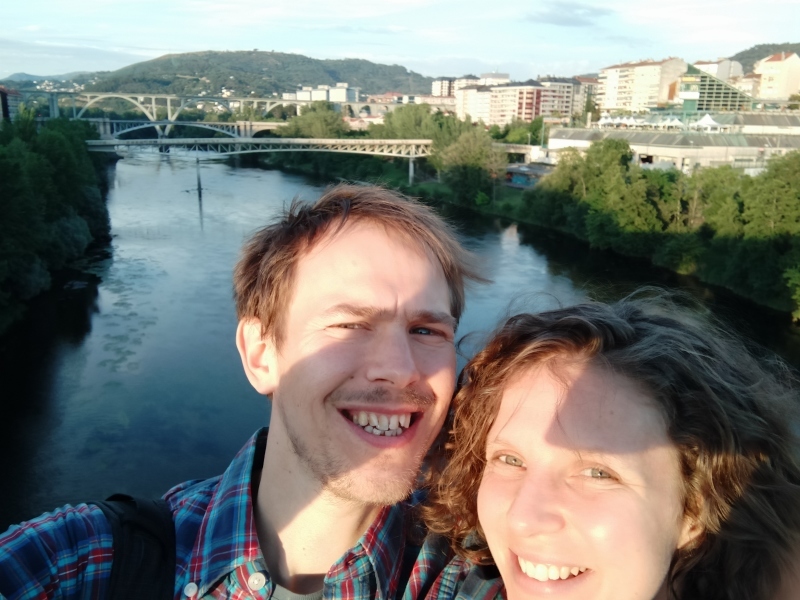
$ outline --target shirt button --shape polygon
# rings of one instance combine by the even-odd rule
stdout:
[[[194,596],[198,593],[198,586],[194,582],[190,582],[184,587],[183,591],[184,595],[190,598]]]
[[[264,587],[266,581],[266,577],[261,572],[257,572],[250,575],[247,583],[250,590],[255,591],[259,590]]]

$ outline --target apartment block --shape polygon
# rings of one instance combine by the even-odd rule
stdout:
[[[463,121],[468,115],[472,122],[482,121],[488,125],[490,115],[491,89],[487,86],[470,85],[455,90],[455,108],[457,117]]]
[[[729,82],[733,79],[740,78],[744,75],[741,63],[725,58],[721,58],[716,61],[698,61],[694,63],[694,67],[724,82]]]
[[[478,85],[493,86],[504,85],[510,83],[510,77],[508,73],[501,73],[494,72],[488,73],[481,74]]]
[[[431,96],[444,97],[454,96],[455,88],[454,90],[455,78],[442,77],[435,79],[432,83]]]
[[[792,95],[800,92],[800,57],[795,53],[779,52],[757,62],[754,67],[754,73],[761,76],[759,98],[767,100],[786,100]]]
[[[544,87],[541,83],[532,81],[521,83],[510,83],[500,86],[492,87],[491,89],[488,125],[494,125],[503,126],[515,120],[521,120],[529,122],[541,114]]]
[[[547,116],[570,116],[576,112],[582,112],[584,106],[576,102],[576,98],[580,91],[581,84],[576,78],[561,78],[548,76],[546,77],[541,77],[537,80],[545,89],[542,96],[541,114]]]
[[[651,108],[677,101],[677,96],[680,77],[686,72],[688,64],[680,58],[669,58],[659,61],[648,60],[614,65],[601,70],[599,80],[598,102],[602,111],[622,110],[634,112],[645,111]]]
[[[575,96],[573,114],[580,114],[584,112],[588,100],[590,99],[597,103],[597,97],[599,82],[598,78],[579,77],[575,77],[579,84],[578,90],[576,92]]]
[[[455,92],[466,87],[481,85],[480,82],[480,78],[474,75],[466,75],[455,79],[453,85],[453,91],[455,96]]]

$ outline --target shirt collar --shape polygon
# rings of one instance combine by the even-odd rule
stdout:
[[[266,446],[267,428],[262,428],[253,435],[235,457],[222,476],[211,498],[199,530],[189,570],[190,581],[198,582],[200,597],[219,579],[243,564],[257,560],[263,562],[254,517],[251,486],[254,467],[260,472]]]
[[[252,493],[252,476],[259,476],[263,465],[268,429],[263,427],[253,435],[235,457],[222,476],[208,506],[199,531],[189,570],[190,581],[198,582],[198,597],[202,597],[215,582],[243,564],[258,560],[266,572],[266,565],[260,548],[254,516]],[[378,515],[356,545],[345,553],[331,568],[326,577],[326,583],[333,583],[353,577],[352,565],[365,555],[371,565],[382,598],[394,598],[398,584],[403,549],[405,545],[407,516],[411,506],[407,501],[381,508]]]

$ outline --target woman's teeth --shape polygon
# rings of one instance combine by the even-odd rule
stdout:
[[[545,564],[538,564],[530,562],[518,556],[519,565],[521,569],[527,576],[542,582],[553,580],[564,580],[578,575],[586,570],[586,567],[566,566],[560,566]]]
[[[401,435],[405,429],[409,427],[411,423],[411,413],[397,414],[389,415],[364,411],[352,412],[350,416],[354,424],[362,426],[366,432],[389,437]]]

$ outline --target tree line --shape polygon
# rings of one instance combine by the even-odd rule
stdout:
[[[51,287],[51,274],[83,255],[92,241],[109,241],[110,223],[104,196],[105,178],[98,176],[104,165],[103,159],[90,156],[84,141],[99,137],[91,126],[83,122],[54,119],[38,128],[33,111],[22,109],[13,123],[3,121],[0,127],[0,333],[24,312],[24,301]]]
[[[591,247],[612,250],[625,255],[647,258],[656,264],[683,274],[692,274],[707,282],[728,288],[761,304],[792,313],[795,319],[800,319],[800,152],[795,151],[771,160],[762,174],[752,177],[728,166],[698,169],[688,176],[677,170],[644,170],[633,162],[633,153],[625,140],[606,139],[593,144],[584,155],[573,149],[563,150],[555,170],[524,195],[516,216],[526,221],[561,231],[588,242]]]
[[[729,166],[699,169],[688,175],[676,170],[647,170],[637,165],[627,141],[610,139],[594,143],[584,155],[573,149],[563,151],[556,169],[523,195],[521,203],[500,203],[490,208],[494,212],[560,231],[585,241],[592,247],[648,259],[655,264],[730,289],[761,304],[792,313],[795,319],[800,319],[800,151],[772,159],[763,173],[753,178]],[[451,115],[432,112],[427,105],[407,105],[387,114],[382,125],[371,125],[365,135],[375,138],[433,139],[433,154],[419,170],[445,184],[431,195],[471,207],[489,203],[495,182],[505,173],[507,157],[491,145],[495,141],[514,143],[538,142],[543,134],[541,118],[530,124],[519,122],[487,130]],[[341,137],[354,134],[330,107],[322,102],[293,119],[280,134],[295,137]],[[390,178],[386,160],[374,159],[298,156],[282,157],[284,161],[329,163],[345,167],[346,177],[379,181]]]

